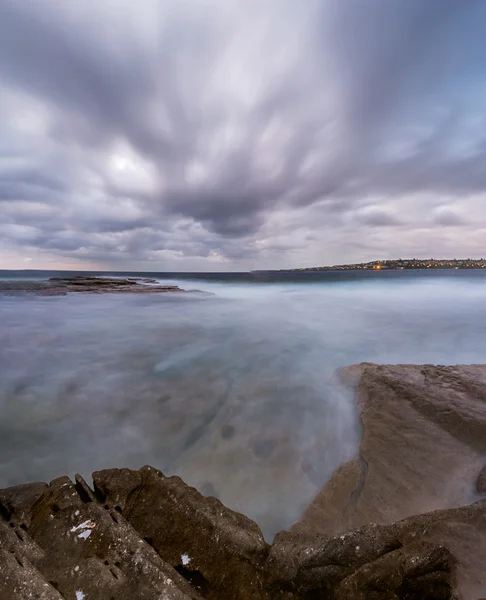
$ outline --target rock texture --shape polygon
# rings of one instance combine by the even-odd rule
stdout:
[[[482,365],[458,366],[453,367],[404,365],[390,366],[365,363],[343,369],[340,376],[346,384],[355,387],[363,428],[359,456],[339,469],[293,528],[293,532],[318,532],[329,535],[352,530],[368,523],[389,524],[409,516],[437,509],[455,508],[485,497],[484,472],[486,449],[486,367]],[[459,579],[461,589],[470,597],[475,599],[486,591],[486,524],[483,518],[471,519],[468,512],[460,509],[428,527],[424,539],[446,543],[461,560]]]
[[[205,497],[176,477],[167,477],[152,467],[104,470],[94,473],[92,486],[77,475],[73,483],[68,477],[0,490],[0,600],[30,599],[101,600],[155,599],[176,600],[431,600],[475,600],[486,595],[486,500],[482,500],[486,446],[486,366],[441,367],[387,366],[364,364],[342,370],[342,380],[355,387],[364,429],[359,456],[339,469],[292,530],[278,533],[272,545],[267,545],[258,526],[245,516],[227,509],[217,498]]]
[[[35,281],[25,280],[0,281],[0,293],[10,295],[27,294],[31,293],[42,296],[62,296],[71,292],[96,294],[107,293],[127,293],[146,294],[168,292],[185,292],[180,287],[172,285],[162,285],[156,280],[145,278],[116,278],[85,276],[64,277],[56,277],[45,280]]]
[[[63,295],[69,292],[100,293],[149,293],[172,292],[178,292],[185,291],[176,286],[171,286],[161,285],[155,280],[143,278],[110,278],[83,276],[77,276],[70,278],[53,278],[49,279],[49,287],[38,292],[39,295]]]
[[[92,488],[78,475],[74,483],[65,476],[48,484],[38,483],[0,490],[0,600],[37,599],[94,600],[162,599],[171,600],[274,600],[320,599],[343,600],[362,598],[377,600],[456,599],[457,555],[439,539],[427,534],[441,522],[454,523],[454,519],[476,525],[486,519],[486,504],[478,503],[467,507],[415,517],[393,525],[369,525],[341,536],[285,532],[278,534],[272,546],[266,544],[257,525],[247,518],[228,509],[213,497],[206,498],[176,477],[166,477],[156,469],[144,467],[138,471],[115,469],[94,473]]]
[[[4,490],[0,495],[4,515],[9,518],[9,522],[0,522],[1,529],[10,533],[11,541],[6,549],[17,561],[20,568],[26,568],[29,574],[37,568],[37,581],[42,581],[34,597],[43,598],[44,589],[48,589],[53,598],[77,599],[143,599],[162,598],[182,600],[200,598],[194,588],[155,552],[147,542],[143,540],[118,511],[91,500],[86,493],[87,486],[77,488],[66,476],[54,481],[49,485],[21,486]],[[0,582],[0,599],[28,598],[17,590],[15,594],[3,589]],[[9,572],[7,565],[0,565],[1,579],[5,580]]]
[[[175,566],[199,587],[201,592],[207,592],[210,597],[221,598],[231,589],[233,598],[242,600],[262,597],[262,573],[268,550],[261,531],[255,523],[243,515],[230,510],[214,497],[204,497],[193,488],[189,487],[178,477],[165,478],[161,472],[149,467],[136,471],[125,469],[96,472],[93,476],[95,488],[101,498],[110,505],[118,507],[130,523],[151,545],[166,562]]]

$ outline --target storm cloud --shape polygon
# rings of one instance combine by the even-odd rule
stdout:
[[[53,267],[165,270],[222,270],[303,266],[401,256],[482,255],[486,231],[486,4],[481,0],[265,0],[147,0],[138,5],[130,0],[59,2],[52,0],[0,0],[0,268]]]

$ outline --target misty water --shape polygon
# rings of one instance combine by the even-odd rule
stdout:
[[[258,521],[269,539],[278,530],[289,527],[336,469],[356,453],[360,437],[359,420],[352,394],[340,385],[335,374],[337,367],[359,362],[456,364],[486,362],[486,277],[480,272],[461,277],[400,278],[333,282],[260,284],[206,281],[173,281],[184,288],[198,288],[215,294],[107,295],[75,295],[49,297],[0,295],[0,487],[81,472],[87,479],[94,470],[111,467],[137,467],[148,464],[175,475]]]

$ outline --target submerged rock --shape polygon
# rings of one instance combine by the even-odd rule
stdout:
[[[30,294],[41,296],[63,296],[70,292],[95,293],[130,293],[145,294],[169,292],[188,292],[174,285],[163,285],[155,280],[146,278],[127,278],[80,276],[72,277],[53,277],[48,280],[30,281],[18,280],[0,281],[0,293],[11,296]]]
[[[55,286],[39,291],[38,294],[45,295],[64,294],[68,292],[101,293],[146,293],[169,292],[180,292],[185,291],[174,285],[161,285],[156,280],[144,278],[115,278],[83,276],[76,276],[68,278],[56,277],[49,279],[50,285],[55,284]]]

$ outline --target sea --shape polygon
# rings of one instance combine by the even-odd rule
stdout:
[[[61,475],[79,473],[89,480],[92,471],[114,467],[138,468],[148,463],[169,475],[178,475],[205,494],[216,496],[229,507],[247,515],[260,525],[269,541],[278,530],[289,528],[338,467],[356,455],[360,439],[360,421],[353,394],[340,383],[338,368],[359,362],[452,364],[486,363],[486,272],[471,270],[452,271],[312,272],[300,273],[89,273],[95,275],[151,277],[195,292],[190,294],[106,295],[73,294],[57,297],[41,297],[27,291],[50,277],[81,274],[73,272],[0,271],[0,488],[32,481],[49,481]]]

